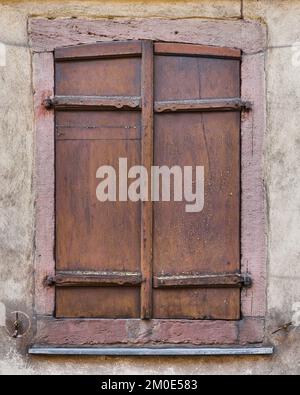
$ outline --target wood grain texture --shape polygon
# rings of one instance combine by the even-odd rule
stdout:
[[[56,140],[101,140],[105,141],[122,140],[141,140],[141,126],[140,113],[132,111],[127,112],[123,111],[86,111],[82,110],[72,111],[63,111],[61,110],[56,112]]]
[[[142,100],[142,165],[148,170],[148,175],[151,174],[151,168],[153,164],[153,128],[154,124],[153,120],[154,92],[154,68],[153,43],[149,41],[142,41]],[[153,244],[153,205],[149,195],[148,201],[142,202],[141,245],[141,269],[143,277],[143,282],[141,288],[141,319],[152,319],[152,284],[153,268],[152,264]]]
[[[116,181],[119,182],[119,158],[127,158],[129,167],[140,164],[141,160],[141,145],[140,141],[141,121],[139,112],[131,111],[124,111],[125,107],[138,107],[141,90],[141,59],[124,57],[119,59],[102,59],[82,60],[81,58],[64,62],[56,62],[56,94],[63,99],[58,104],[56,116],[56,271],[103,272],[121,272],[138,273],[140,269],[141,212],[140,203],[113,201],[99,202],[96,192],[100,181],[96,175],[100,166],[111,166],[116,172]],[[56,288],[56,317],[115,318],[138,318],[140,308],[140,290],[118,277],[97,279],[93,276],[77,276],[72,278],[58,277],[59,287]],[[106,111],[115,106],[116,111]],[[95,55],[95,47],[91,51]],[[103,51],[107,54],[107,46]],[[99,287],[101,281],[104,286]]]
[[[182,274],[169,276],[167,275],[154,276],[154,288],[186,288],[190,287],[199,288],[241,288],[245,285],[245,280],[244,276],[239,274],[234,274],[204,275],[193,273],[195,274]]]
[[[82,109],[89,110],[104,110],[111,109],[124,110],[141,109],[141,97],[110,96],[112,97],[106,96],[55,96],[50,105],[58,110],[78,110]]]
[[[131,319],[140,317],[140,288],[127,287],[124,286],[120,287],[92,287],[56,288],[56,318],[101,318],[106,319],[112,317],[116,319],[125,318]]]
[[[193,166],[203,166],[205,170],[205,202],[203,211],[191,214],[186,212],[186,202],[154,202],[154,275],[159,276],[162,272],[171,275],[196,272],[200,274],[210,273],[214,274],[235,273],[240,272],[240,112],[191,112],[182,112],[155,114],[155,123],[154,162],[156,166]],[[221,98],[237,98],[240,93],[240,62],[235,60],[174,56],[170,57],[155,56],[155,100],[172,101],[196,101],[206,99],[217,100]],[[201,290],[196,288],[192,290],[183,289],[177,292],[171,289],[154,290],[154,318],[177,318],[202,319],[207,316],[216,319],[240,319],[240,290]]]
[[[155,165],[159,166],[164,165],[172,167],[175,163],[180,166],[205,166],[205,205],[203,211],[191,214],[185,211],[187,202],[154,202],[155,219],[154,242],[155,246],[154,255],[155,274],[164,273],[170,274],[182,272],[215,273],[235,273],[240,270],[240,238],[239,225],[240,217],[239,210],[240,188],[239,164],[240,160],[239,149],[240,134],[239,130],[239,113],[208,113],[203,115],[196,113],[190,114],[170,114],[156,115],[155,126]]]
[[[199,320],[240,320],[240,289],[228,289],[214,288],[203,289],[195,287],[191,288],[187,287],[183,288],[155,289],[153,296],[153,316],[157,319],[176,319]]]
[[[48,277],[47,282],[50,286],[54,285],[57,287],[110,287],[119,286],[136,287],[141,285],[142,281],[142,277],[140,273],[122,272],[86,272],[80,271],[74,272],[70,271],[68,272],[57,272],[54,277]]]
[[[112,166],[118,170],[119,158],[128,157],[128,167],[136,165],[140,162],[140,145],[139,141],[123,140],[109,141],[94,140],[57,140],[56,145],[56,212],[57,220],[56,233],[57,237],[56,258],[57,270],[135,271],[139,271],[140,265],[140,204],[132,202],[98,202],[96,194],[96,190],[100,181],[96,177],[97,169],[101,166]]]
[[[199,56],[214,58],[214,57],[219,58],[226,58],[241,59],[241,50],[229,48],[198,45],[187,44],[177,43],[155,43],[154,49],[156,54],[173,55]]]
[[[55,93],[59,96],[127,96],[140,97],[141,66],[141,59],[137,58],[121,58],[119,59],[103,59],[86,61],[80,60],[65,62],[56,62],[56,88]]]
[[[139,88],[135,77],[121,83],[124,92],[140,91],[142,104],[141,123],[141,144],[133,140],[96,140],[97,127],[101,126],[107,133],[110,116],[113,120],[110,126],[125,123],[135,116],[125,112],[96,113],[90,120],[89,113],[83,111],[71,117],[72,112],[57,112],[57,235],[57,270],[137,271],[137,241],[129,238],[137,234],[139,205],[132,202],[122,206],[122,202],[112,202],[99,205],[91,199],[97,187],[90,174],[95,174],[99,165],[112,165],[116,169],[118,158],[129,157],[129,167],[139,159],[150,175],[154,157],[156,165],[205,166],[205,212],[188,214],[184,210],[187,202],[163,202],[155,204],[155,233],[153,239],[153,205],[150,200],[141,203],[141,234],[140,268],[142,275],[140,303],[142,319],[152,319],[152,302],[154,301],[154,318],[203,319],[207,317],[215,319],[238,319],[240,312],[240,290],[182,289],[174,300],[174,291],[170,289],[153,291],[153,245],[155,250],[154,265],[156,276],[160,273],[235,273],[240,270],[239,228],[240,158],[240,116],[239,112],[193,113],[160,114],[155,116],[155,142],[154,138],[154,89],[156,99],[196,100],[198,104],[206,97],[213,101],[225,96],[232,102],[236,101],[240,88],[239,61],[175,56],[171,58],[160,56],[155,57],[155,84],[153,45],[151,41],[143,41]],[[57,90],[70,93],[70,89],[79,88],[73,84],[76,72],[80,75],[86,68],[85,63],[72,61],[72,71],[70,75],[66,71],[58,68],[67,63],[57,63],[59,76],[56,83]],[[66,303],[71,294],[71,290],[61,289],[56,297],[64,307],[57,311],[60,316],[77,316],[75,304]],[[88,62],[102,78],[109,75],[107,58],[97,63],[93,60]],[[130,65],[121,61],[130,59],[114,59],[113,70],[122,79]],[[95,302],[87,301],[90,314],[94,317],[108,314],[108,309],[101,311]],[[112,317],[120,317],[131,302],[129,294],[123,301],[124,306],[112,311]],[[111,81],[102,85],[113,95],[121,86]],[[79,85],[81,90],[90,89],[91,83],[84,80]],[[64,100],[76,105],[73,95]],[[134,233],[123,233],[129,224]],[[76,139],[70,139],[80,124]],[[91,80],[98,84],[96,75],[92,74]],[[118,223],[119,236],[116,237],[116,219]],[[187,83],[186,78],[188,74],[193,84]],[[103,216],[103,208],[108,214],[107,218]],[[76,226],[79,219],[82,226]],[[128,244],[133,247],[129,253]],[[105,226],[100,216],[105,218]],[[220,70],[224,74],[219,77]]]
[[[128,41],[126,42],[113,42],[105,43],[101,45],[97,44],[83,45],[60,48],[55,48],[55,57],[56,61],[67,61],[72,60],[87,59],[112,58],[119,57],[123,58],[128,56],[131,57],[141,56],[141,42],[137,41]]]
[[[240,62],[236,60],[231,60],[204,58],[176,56],[168,57],[158,55],[155,58],[155,101],[162,101],[189,100],[209,99],[240,98]]]
[[[232,111],[241,111],[246,108],[250,108],[251,107],[250,103],[243,103],[240,99],[237,98],[233,99],[211,99],[207,100],[203,99],[187,100],[165,101],[155,102],[155,113],[194,112],[209,112]]]
[[[232,333],[232,327],[237,328],[236,324],[218,321],[192,322],[193,326],[187,324],[192,321],[179,321],[172,323],[168,320],[160,325],[162,337],[158,336],[163,342],[174,338],[170,335],[174,333],[176,344],[182,342],[193,343],[193,338],[187,334],[191,328],[191,333],[201,337],[198,344],[207,344],[209,339],[217,344],[231,344],[250,341],[258,344],[263,339],[265,302],[265,252],[264,229],[265,213],[261,203],[262,187],[262,144],[265,127],[264,54],[243,57],[242,67],[242,98],[253,102],[255,111],[242,118],[242,131],[243,151],[242,160],[243,170],[242,174],[243,184],[242,197],[243,215],[242,242],[243,248],[242,263],[244,271],[251,270],[254,280],[253,290],[243,292],[242,305],[244,316],[259,317],[245,319],[235,332],[240,334],[237,336]],[[210,45],[232,46],[242,48],[245,53],[261,51],[265,47],[266,36],[264,27],[257,22],[233,21],[184,21],[148,20],[130,20],[130,24],[124,24],[124,19],[119,21],[53,20],[34,18],[30,20],[30,39],[35,51],[51,51],[58,46],[103,40],[120,39],[122,35],[127,37],[146,38],[160,37],[164,41],[176,40],[185,42],[204,43]],[[82,320],[55,320],[41,319],[38,325],[37,342],[56,344],[104,344],[120,338],[123,344],[130,343],[132,338],[129,332],[125,332],[121,335],[122,328],[129,328],[135,331],[134,325],[130,325],[131,320],[125,320],[117,326],[112,322],[111,332],[106,325],[108,320]],[[42,226],[37,229],[37,245],[49,251],[53,250],[53,237],[44,225],[44,220],[54,224],[54,206],[51,202],[53,186],[49,185],[49,205],[43,205],[44,196],[38,195]],[[45,305],[53,305],[52,291],[44,290],[37,277],[37,312],[49,314]],[[43,151],[45,155],[41,155],[39,163],[52,162],[47,159],[54,153],[46,138],[40,138],[39,152]],[[39,71],[43,70],[43,75],[51,76],[52,61],[39,64],[38,57],[34,56],[33,61]],[[43,254],[44,267],[40,266],[40,273],[48,274],[54,270],[54,263]],[[45,78],[34,80],[35,91],[43,91]],[[150,340],[142,331],[140,341],[146,343]],[[35,110],[36,116],[45,113],[37,106]],[[52,128],[45,123],[43,129],[47,133]],[[40,229],[44,229],[49,237],[44,237]],[[108,36],[103,39],[103,33]],[[53,54],[48,54],[51,60]],[[50,90],[46,95],[52,95]],[[77,24],[77,30],[73,27]],[[255,76],[252,70],[256,70]],[[87,33],[92,31],[93,35]]]

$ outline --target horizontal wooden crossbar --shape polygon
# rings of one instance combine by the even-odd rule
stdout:
[[[49,109],[54,108],[58,110],[74,110],[78,109],[105,110],[115,109],[120,110],[140,110],[142,107],[142,101],[141,97],[130,97],[100,96],[57,96],[52,99],[50,97],[44,101],[44,106]],[[157,101],[154,105],[154,109],[156,113],[175,112],[188,112],[193,111],[198,112],[225,111],[247,111],[251,109],[251,102],[245,102],[238,98],[226,98],[224,99],[210,99],[188,100],[164,101]]]
[[[141,109],[141,97],[134,97],[102,96],[57,96],[52,99],[47,99],[44,103],[45,107],[49,109],[54,108],[58,110],[65,110],[88,109],[96,110],[98,109],[102,110],[113,109],[126,110],[131,109]]]
[[[49,277],[47,280],[47,285],[54,285],[58,287],[83,287],[126,286],[134,287],[136,286],[140,286],[142,282],[142,276],[140,273],[128,272],[80,272],[78,271],[74,272],[68,271],[70,272],[59,272],[53,277]]]
[[[135,57],[141,56],[141,41],[127,41],[123,42],[113,42],[97,44],[89,44],[59,48],[55,50],[55,57],[56,61],[66,61],[90,59],[112,58]],[[200,56],[214,58],[218,58],[241,59],[241,50],[232,48],[198,45],[179,43],[170,43],[158,42],[154,44],[154,53],[160,55],[195,56]]]
[[[251,108],[251,104],[247,102],[243,102],[240,98],[229,98],[227,99],[219,99],[193,100],[171,101],[163,101],[155,103],[155,110],[157,113],[172,112],[185,112],[196,111],[200,112],[223,111],[237,111],[248,110]]]
[[[248,275],[234,274],[209,275],[193,274],[189,274],[187,275],[178,275],[162,276],[154,277],[154,288],[186,288],[190,287],[205,288],[241,288],[244,286],[251,286],[251,280]]]
[[[59,272],[53,277],[47,278],[47,285],[50,286],[54,285],[58,287],[94,287],[117,286],[127,286],[134,287],[142,285],[142,277],[141,273],[129,272],[83,272],[77,271],[75,272],[69,271],[67,272]],[[198,274],[193,274],[183,275],[180,274],[176,275],[166,275],[154,276],[153,281],[153,287],[158,289],[169,288],[188,288],[192,287],[199,288],[236,288],[249,287],[251,284],[251,279],[249,275],[237,274],[206,275]]]

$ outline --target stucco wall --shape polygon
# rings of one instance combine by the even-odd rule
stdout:
[[[0,57],[0,172],[1,176],[0,197],[0,373],[93,373],[97,374],[124,373],[244,373],[300,373],[300,242],[300,132],[299,128],[300,122],[300,0],[294,0],[243,0],[213,1],[129,1],[7,1],[0,1],[0,44]],[[276,355],[271,358],[152,358],[28,358],[24,352],[27,339],[15,340],[8,336],[3,322],[4,308],[7,314],[18,309],[32,317],[33,295],[34,226],[35,215],[34,158],[35,149],[31,57],[31,52],[28,43],[27,24],[29,16],[110,18],[117,17],[208,18],[219,19],[241,18],[259,20],[266,25],[268,32],[268,46],[266,50],[267,132],[265,138],[265,160],[264,164],[268,219],[268,309],[267,328],[269,339],[276,347]],[[277,328],[291,321],[294,325],[273,335]]]

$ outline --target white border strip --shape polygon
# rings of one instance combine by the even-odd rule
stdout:
[[[50,347],[34,346],[28,350],[30,355],[68,355],[73,356],[77,355],[92,356],[228,356],[232,355],[237,356],[264,355],[273,355],[274,351],[274,347],[247,347],[225,348],[121,348],[84,348]]]

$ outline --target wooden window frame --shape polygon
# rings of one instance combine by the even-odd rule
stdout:
[[[32,50],[34,103],[36,138],[36,224],[35,293],[36,332],[33,342],[40,345],[69,346],[128,346],[132,347],[155,346],[251,345],[264,343],[265,335],[266,293],[266,222],[263,165],[263,144],[266,127],[265,82],[265,60],[266,30],[260,23],[240,20],[233,21],[173,20],[156,19],[84,20],[30,18],[29,29]],[[233,48],[242,50],[242,101],[252,102],[252,111],[243,113],[241,128],[242,147],[241,157],[242,165],[241,226],[242,272],[251,274],[253,286],[242,291],[242,319],[238,321],[141,320],[137,319],[54,319],[55,291],[46,282],[47,277],[55,274],[54,246],[55,242],[55,215],[54,198],[55,194],[54,155],[54,112],[46,109],[43,102],[54,94],[54,49],[59,47],[115,40],[136,40],[138,39],[206,45],[209,51],[211,46]]]

